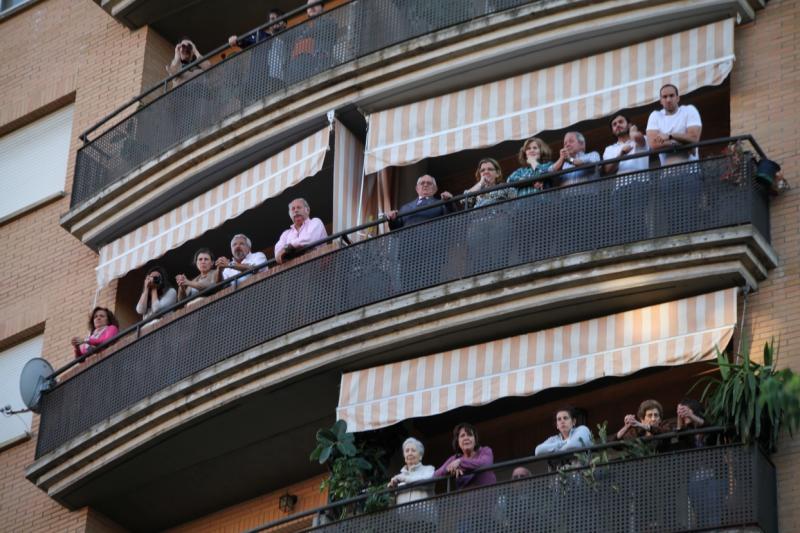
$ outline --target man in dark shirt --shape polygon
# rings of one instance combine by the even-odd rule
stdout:
[[[393,210],[386,214],[389,221],[389,225],[390,229],[396,229],[415,224],[450,213],[453,209],[451,203],[433,206],[431,208],[407,215],[403,214],[430,204],[435,204],[439,202],[435,197],[438,189],[435,178],[429,175],[423,175],[417,181],[416,187],[417,199],[405,204],[398,210]],[[452,194],[444,190],[441,194],[441,200],[446,201],[452,199]]]

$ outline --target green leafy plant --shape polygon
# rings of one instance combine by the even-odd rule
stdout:
[[[700,379],[692,388],[705,384],[701,399],[707,403],[707,416],[714,423],[732,428],[734,432],[733,438],[745,443],[759,442],[768,452],[774,452],[781,428],[787,429],[791,433],[800,425],[800,377],[790,369],[777,370],[777,350],[773,340],[764,344],[763,363],[754,362],[750,357],[749,346],[731,362],[718,348],[716,360],[712,364],[719,370],[719,377],[707,376]]]
[[[320,491],[327,490],[331,502],[352,498],[365,493],[369,494],[367,500],[358,505],[343,506],[338,513],[340,518],[363,512],[373,512],[388,507],[390,501],[388,495],[377,494],[377,490],[385,488],[386,481],[386,469],[383,463],[384,450],[379,446],[372,445],[368,442],[357,442],[354,434],[347,431],[347,426],[345,420],[339,420],[329,429],[319,429],[316,434],[317,445],[310,455],[310,460],[327,465],[329,472],[328,477],[321,482]]]

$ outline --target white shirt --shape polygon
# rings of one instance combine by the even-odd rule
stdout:
[[[664,135],[677,134],[685,134],[689,127],[702,127],[700,115],[695,106],[691,105],[679,106],[676,112],[670,116],[663,109],[652,112],[649,117],[646,129],[648,131],[655,130],[659,131]],[[662,165],[667,165],[667,157],[674,156],[674,154],[661,153],[659,155]],[[696,148],[689,153],[689,160],[698,160],[698,155]]]
[[[607,146],[604,151],[603,156],[604,160],[617,158],[622,156],[622,149],[627,145],[631,145],[632,149],[625,155],[631,155],[648,151],[647,140],[643,147],[639,147],[633,139],[630,139],[623,143],[618,141],[617,143]],[[643,156],[641,157],[627,160],[619,162],[617,173],[637,172],[649,169],[649,157]]]
[[[265,255],[261,252],[252,252],[248,254],[240,264],[249,266],[253,266],[266,263],[267,259]],[[225,268],[223,271],[223,279],[227,279],[234,276],[238,275],[241,271],[230,268]],[[238,279],[239,282],[243,281],[251,275],[247,274]],[[268,269],[265,266],[263,270]]]

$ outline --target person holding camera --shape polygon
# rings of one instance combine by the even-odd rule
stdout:
[[[170,76],[181,73],[172,80],[172,87],[174,88],[194,77],[211,67],[211,63],[207,60],[203,61],[188,70],[181,72],[186,66],[198,60],[202,55],[191,40],[184,36],[175,47],[174,57],[171,63],[165,67]]]
[[[160,266],[153,266],[148,270],[144,280],[143,289],[139,300],[136,306],[136,311],[146,319],[155,314],[175,304],[177,300],[177,292],[169,283],[166,271]]]

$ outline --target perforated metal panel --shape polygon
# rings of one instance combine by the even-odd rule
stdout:
[[[729,159],[722,157],[550,191],[447,216],[386,234],[314,259],[233,292],[146,335],[45,394],[40,405],[42,413],[37,448],[37,458],[98,423],[198,371],[259,344],[299,328],[363,306],[458,279],[526,263],[638,241],[742,224],[754,224],[765,237],[769,236],[767,203],[763,192],[752,180],[752,159],[744,157],[732,181],[721,181]]]
[[[343,533],[372,531],[384,533],[481,532],[555,532],[651,533],[705,530],[732,527],[757,526],[763,531],[778,531],[775,522],[775,470],[754,447],[726,446],[700,449],[612,463],[597,469],[590,481],[574,470],[563,475],[551,473],[477,489],[441,495],[432,499],[410,503],[377,513],[355,517],[312,529],[318,531]],[[760,485],[774,488],[764,494],[757,492]],[[508,475],[497,474],[500,479],[509,479]],[[264,531],[280,531],[282,526]]]
[[[314,18],[313,24],[305,23],[287,30],[275,38],[256,44],[144,106],[100,135],[78,151],[71,201],[72,208],[142,165],[236,114],[293,84],[301,82],[334,67],[413,38],[482,16],[532,2],[528,0],[368,0],[355,0]],[[300,54],[299,50],[311,50],[309,54]]]

